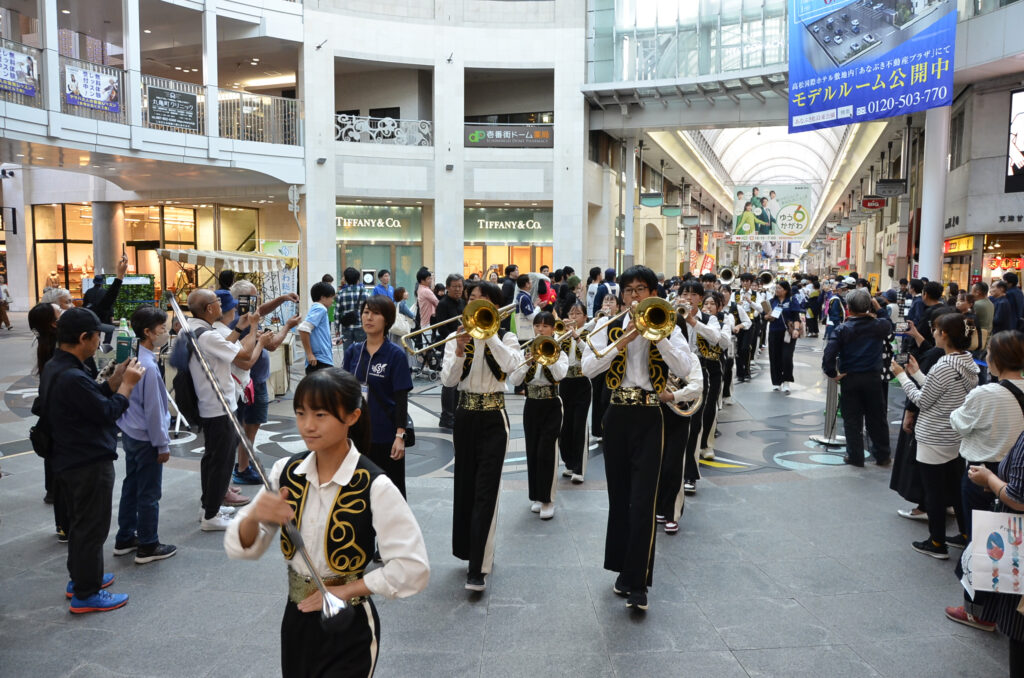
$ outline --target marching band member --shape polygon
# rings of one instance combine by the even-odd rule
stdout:
[[[466,589],[477,592],[486,590],[485,576],[492,569],[498,496],[503,465],[509,438],[509,424],[504,403],[504,384],[507,374],[519,365],[522,356],[515,333],[500,330],[487,339],[475,339],[464,333],[446,344],[441,373],[442,385],[459,388],[460,397],[453,434],[455,456],[452,549],[457,558],[469,561]],[[502,300],[501,289],[493,283],[481,283],[473,287],[468,301],[485,298],[500,308]]]
[[[734,404],[732,397],[734,366],[738,364],[738,359],[740,343],[739,339],[740,335],[749,332],[752,322],[748,312],[745,307],[747,303],[737,301],[740,297],[739,290],[726,298],[725,315],[729,325],[724,329],[728,330],[730,337],[729,345],[723,359],[724,370],[723,387],[723,404],[730,405]]]
[[[753,352],[752,345],[759,329],[759,322],[760,306],[756,302],[755,293],[751,290],[756,276],[750,273],[744,273],[739,276],[741,287],[739,294],[741,308],[748,318],[749,324],[736,333],[737,344],[736,351],[736,383],[751,381],[750,365]]]
[[[682,416],[668,405],[686,405],[702,395],[704,387],[703,370],[699,360],[692,360],[690,370],[685,379],[685,385],[674,391],[667,389],[658,394],[662,404],[663,418],[665,422],[665,440],[656,508],[656,521],[662,525],[666,534],[674,534],[678,532],[680,519],[684,509],[685,495],[682,491],[683,469],[690,427],[695,416]]]
[[[549,366],[539,364],[531,352],[532,343],[524,349],[525,362],[509,376],[513,386],[526,385],[526,400],[523,413],[528,479],[528,488],[531,510],[544,521],[553,518],[557,473],[556,445],[562,426],[563,410],[559,392],[559,382],[566,377],[568,370],[568,358],[565,351],[560,351],[556,362]],[[533,318],[533,330],[536,337],[553,337],[556,317],[549,312],[541,312]]]
[[[700,453],[700,459],[714,460],[714,437],[725,377],[725,358],[731,342],[733,320],[731,315],[723,311],[726,302],[720,292],[705,293],[702,311],[708,322],[712,319],[719,321],[719,340],[717,344],[708,348],[709,353],[718,355],[718,378],[716,384],[714,368],[709,368],[709,376],[712,382],[709,386],[708,394],[711,399],[711,407],[705,407],[702,413],[702,421]],[[698,336],[698,345],[702,342]]]
[[[559,448],[565,468],[563,475],[570,477],[573,484],[580,484],[584,482],[589,451],[587,432],[587,417],[591,404],[591,382],[583,375],[581,365],[585,338],[596,321],[587,322],[584,304],[579,301],[570,308],[566,322],[568,334],[561,340],[560,348],[568,359],[568,376],[559,383],[559,394],[562,400],[563,414],[561,430],[559,437]]]
[[[690,308],[690,313],[682,320],[681,327],[692,353],[698,357],[703,369],[703,399],[701,407],[692,417],[689,429],[684,464],[683,487],[685,494],[696,494],[696,482],[700,477],[698,458],[698,449],[705,420],[713,422],[717,414],[718,393],[721,385],[722,368],[720,360],[723,340],[721,324],[716,316],[705,314],[700,310],[704,299],[704,288],[699,282],[691,281],[682,285],[681,295]],[[713,451],[700,447],[701,458],[709,454],[707,458],[713,459]]]
[[[271,546],[277,526],[294,520],[309,551],[310,559],[330,592],[354,607],[355,617],[344,633],[328,633],[320,625],[322,598],[302,558],[295,558],[297,547],[282,531],[279,544],[288,564],[289,596],[281,626],[281,671],[286,678],[306,678],[312,676],[372,676],[378,657],[380,619],[370,595],[404,599],[425,589],[430,573],[426,548],[417,522],[399,491],[386,474],[359,452],[356,445],[368,450],[371,426],[356,377],[338,368],[313,371],[298,384],[293,403],[298,431],[310,450],[277,461],[268,475],[274,491],[264,488],[227,528],[224,543],[229,558],[256,560]],[[383,566],[367,572],[376,539]]]
[[[654,344],[636,334],[634,320],[627,315],[604,330],[594,332],[582,358],[583,373],[590,377],[607,369],[607,385],[611,391],[610,404],[605,416],[603,441],[609,502],[604,568],[619,573],[613,588],[614,593],[627,597],[626,608],[644,611],[648,608],[647,587],[651,585],[654,559],[655,504],[663,449],[663,418],[658,394],[666,389],[668,371],[678,375],[689,374],[692,362],[689,349],[678,328],[673,327],[670,335]],[[645,266],[632,266],[620,276],[620,289],[627,308],[655,294],[658,279],[653,271]],[[601,358],[595,354],[610,348]]]

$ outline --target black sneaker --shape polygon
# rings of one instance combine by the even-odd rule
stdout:
[[[58,543],[68,543],[69,539],[67,533],[64,529],[60,528],[56,528],[57,539]]]
[[[630,596],[629,586],[626,585],[624,581],[624,575],[619,574],[613,586],[613,592],[617,595],[624,597]]]
[[[49,491],[45,493],[43,500],[45,504],[51,505],[55,502],[54,501],[51,491],[50,493]]]
[[[958,534],[956,535],[946,537],[946,546],[962,550],[967,546],[968,542],[967,538],[963,535]]]
[[[470,591],[479,592],[483,592],[486,588],[485,578],[483,574],[468,574],[466,582],[465,589]]]
[[[949,558],[948,550],[945,544],[936,546],[930,538],[922,541],[912,543],[912,548],[916,551],[935,558],[944,560]]]
[[[882,467],[886,467],[890,466],[892,462],[892,456],[888,456],[883,458],[876,458],[874,463],[878,466]]]
[[[847,455],[843,457],[843,463],[849,465],[856,467],[863,467],[864,465],[863,460],[859,461],[855,461]]]
[[[626,602],[626,607],[630,609],[634,609],[642,611],[646,611],[649,607],[648,603],[647,594],[645,589],[639,589],[639,590],[631,592]]]
[[[143,564],[172,557],[177,551],[176,546],[158,543],[153,545],[143,546],[138,546],[134,561],[137,564]]]
[[[127,555],[139,548],[139,543],[137,537],[133,537],[128,542],[120,543],[115,542],[113,553],[114,556],[120,556]]]

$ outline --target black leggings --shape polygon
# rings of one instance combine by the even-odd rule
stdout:
[[[963,507],[960,482],[964,471],[964,460],[958,457],[950,461],[940,464],[918,463],[925,495],[925,506],[927,511],[930,537],[933,541],[944,545],[946,538],[945,530],[946,516],[946,507],[953,505],[959,532],[963,534],[968,532]]]
[[[788,343],[784,339],[787,331],[773,331],[768,333],[768,340],[771,380],[773,386],[779,386],[785,382],[793,382],[793,358],[796,341],[791,339]]]

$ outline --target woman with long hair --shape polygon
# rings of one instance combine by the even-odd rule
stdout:
[[[794,381],[793,358],[797,338],[800,336],[802,325],[802,308],[800,302],[792,296],[789,282],[780,279],[775,285],[775,292],[770,301],[772,311],[768,318],[768,342],[771,378],[774,391],[790,392],[790,385]]]
[[[39,303],[28,312],[28,324],[36,338],[36,359],[35,372],[41,379],[44,366],[53,356],[57,347],[57,320],[64,309],[56,303]],[[48,458],[44,458],[44,483],[45,491],[44,502],[53,505],[55,526],[58,542],[66,544],[68,527],[67,505],[55,476],[51,463]],[[35,404],[32,413],[37,413]]]

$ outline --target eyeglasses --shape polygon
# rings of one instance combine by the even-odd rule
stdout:
[[[641,293],[649,291],[649,288],[645,285],[637,285],[639,286],[627,287],[623,288],[623,293],[628,293],[632,295],[637,295]]]

